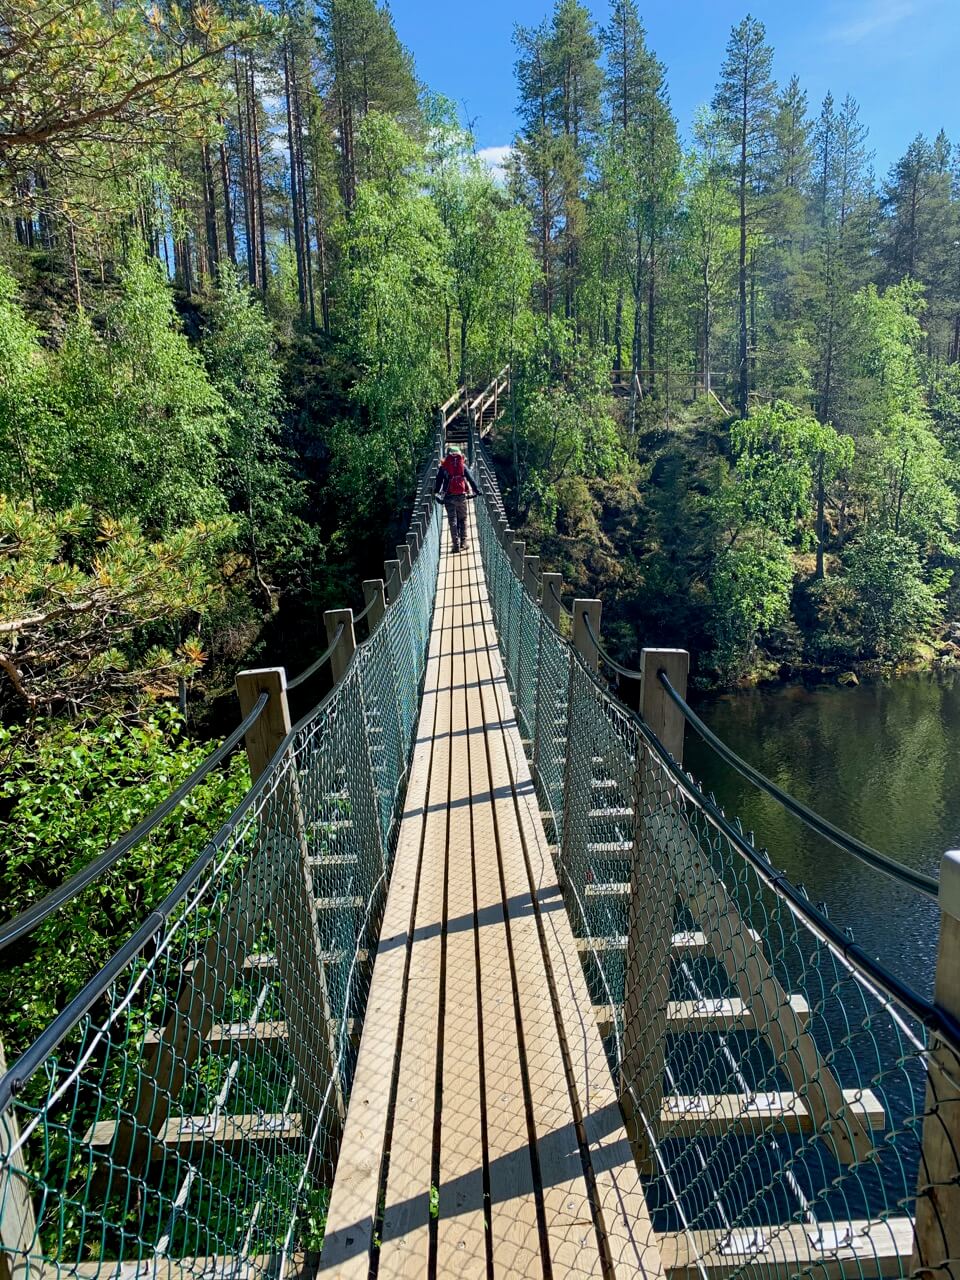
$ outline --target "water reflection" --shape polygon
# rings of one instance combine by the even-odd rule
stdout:
[[[782,787],[833,822],[908,865],[936,875],[944,849],[960,847],[960,676],[948,678],[913,677],[852,687],[790,688],[734,694],[702,702],[697,709],[712,729],[738,753]],[[686,762],[692,771],[769,851],[774,864],[807,888],[812,900],[825,903],[833,920],[852,929],[857,942],[926,995],[932,992],[938,924],[935,903],[873,871],[819,838],[716,758],[691,730],[687,733]]]

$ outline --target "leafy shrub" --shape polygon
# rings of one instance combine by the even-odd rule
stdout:
[[[144,722],[133,726],[111,716],[91,725],[68,720],[41,725],[36,736],[28,739],[0,725],[0,896],[10,917],[25,909],[80,870],[150,812],[198,766],[212,746],[187,739],[179,713],[159,705]],[[53,914],[26,939],[12,946],[1,958],[7,971],[0,986],[0,1032],[9,1060],[25,1048],[68,999],[101,966],[172,887],[237,804],[249,784],[245,756],[238,751],[228,764],[212,772],[191,792],[171,817],[65,908]]]

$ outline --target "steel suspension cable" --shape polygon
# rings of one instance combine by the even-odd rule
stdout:
[[[939,883],[936,878],[915,870],[875,849],[839,828],[779,787],[738,755],[710,730],[672,686],[665,672],[659,670],[658,678],[685,719],[698,734],[723,760],[754,785],[769,795],[806,826],[841,850],[850,854],[872,868],[934,899],[939,896]],[[583,616],[586,628],[602,659],[618,674],[635,681],[641,680],[641,673],[614,660],[601,645],[585,610]]]
[[[181,802],[236,746],[261,715],[269,700],[269,693],[261,694],[248,715],[215,751],[211,753],[185,781],[138,824],[80,871],[42,899],[0,928],[0,951],[13,942],[31,932],[54,912],[77,896],[97,877],[116,863],[175,809]]]
[[[876,850],[835,826],[779,787],[739,756],[708,728],[673,687],[662,669],[658,674],[658,679],[685,719],[698,734],[723,760],[754,785],[769,795],[812,830],[841,850],[850,854],[872,868],[934,899],[939,895],[939,883],[936,878],[910,868],[897,860]]]
[[[294,689],[306,681],[318,671],[331,657],[338,644],[345,629],[345,623],[340,623],[329,646],[314,662],[298,675],[287,682],[287,690]]]

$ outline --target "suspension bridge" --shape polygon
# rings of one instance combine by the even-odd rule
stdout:
[[[600,601],[563,602],[562,583],[512,536],[484,443],[510,392],[507,369],[473,399],[461,391],[441,408],[405,543],[364,588],[365,608],[326,613],[327,650],[294,680],[278,667],[239,674],[240,726],[168,801],[76,878],[0,929],[0,949],[19,943],[116,865],[233,750],[245,745],[253,784],[240,805],[126,943],[0,1076],[0,1272],[4,1277],[241,1280],[288,1275],[727,1278],[960,1276],[960,854],[945,855],[939,882],[893,862],[799,805],[714,738],[686,703],[687,653],[646,648],[638,673],[619,666],[602,647]],[[682,767],[688,729],[849,856],[940,903],[940,948],[933,999],[912,990],[827,916]],[[454,556],[431,483],[446,440],[464,441],[481,485],[465,550]],[[331,692],[294,724],[289,705],[324,670]]]

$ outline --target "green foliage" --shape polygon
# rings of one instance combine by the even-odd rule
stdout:
[[[12,702],[32,714],[55,707],[85,714],[136,696],[171,694],[177,677],[188,678],[204,661],[195,627],[223,597],[218,563],[233,532],[228,520],[182,528],[161,542],[149,542],[134,519],[96,521],[89,508],[78,505],[50,515],[0,494],[0,704]],[[190,636],[176,644],[176,652],[166,645],[182,628]]]
[[[226,435],[220,483],[237,518],[240,545],[247,550],[257,582],[270,594],[264,575],[282,569],[288,579],[293,571],[291,561],[299,557],[310,540],[310,532],[299,514],[305,501],[304,484],[296,477],[291,456],[281,447],[281,415],[285,407],[273,330],[260,302],[231,269],[224,269],[202,348],[210,380],[221,397],[225,409]]]
[[[556,521],[561,483],[574,477],[603,477],[626,465],[626,458],[615,423],[610,417],[603,354],[593,354],[578,342],[573,326],[556,319],[541,326],[532,352],[525,365],[514,370],[518,385],[511,435],[517,502],[521,520],[525,521],[534,509],[548,526]]]
[[[177,714],[168,707],[157,707],[136,726],[111,716],[91,724],[69,721],[40,724],[30,740],[0,725],[0,846],[5,851],[0,867],[0,892],[9,916],[23,910],[91,861],[163,800],[200,763],[211,747],[188,740]],[[63,911],[53,914],[35,933],[4,982],[0,1019],[8,1058],[22,1050],[77,989],[110,957],[117,945],[166,894],[238,802],[249,782],[242,751],[196,786],[171,818]]]
[[[536,271],[527,240],[529,223],[523,211],[511,205],[497,188],[488,170],[474,154],[472,137],[458,126],[451,104],[435,98],[428,109],[429,142],[426,157],[428,188],[447,234],[449,298],[445,300],[446,325],[447,377],[473,386],[486,381],[526,348],[531,337],[530,294]]]
[[[109,142],[121,143],[124,159],[135,158],[135,147],[153,143],[164,131],[175,127],[182,137],[205,135],[223,96],[213,61],[236,42],[266,35],[273,29],[262,9],[250,9],[244,24],[227,22],[211,5],[153,6],[122,0],[107,5],[87,0],[65,6],[57,0],[6,0],[4,11],[0,73],[0,151],[5,166],[27,171],[45,163],[74,168]]]
[[[424,410],[439,397],[446,384],[440,357],[440,321],[442,298],[449,284],[446,272],[447,237],[434,205],[420,190],[420,155],[418,148],[387,118],[371,113],[359,132],[363,175],[345,237],[343,294],[349,340],[359,371],[355,394],[378,430],[407,436],[408,445],[414,445]]]
[[[840,436],[832,426],[819,423],[814,417],[783,401],[778,401],[771,405],[759,407],[745,420],[732,424],[730,438],[735,460],[735,482],[726,495],[732,502],[727,521],[736,532],[744,523],[760,525],[785,539],[791,538],[800,520],[808,511],[815,470],[823,459],[830,474],[850,465],[855,454],[852,438]]]
[[[792,570],[788,549],[782,539],[758,526],[751,526],[735,544],[726,544],[717,553],[711,580],[714,613],[711,628],[715,644],[713,661],[725,680],[730,680],[741,674],[760,636],[785,620],[788,615]]]
[[[846,555],[846,575],[818,584],[813,594],[818,624],[809,646],[814,660],[873,659],[892,662],[909,656],[919,639],[926,637],[943,615],[939,597],[948,584],[950,574],[940,571],[929,575],[913,542],[880,525],[872,525],[857,538]]]
[[[204,372],[202,359],[180,331],[169,290],[155,262],[135,261],[123,276],[121,297],[106,312],[104,333],[98,332],[86,312],[77,313],[58,352],[43,351],[18,305],[7,277],[0,288],[0,341],[8,357],[0,382],[0,392],[11,408],[0,419],[5,458],[0,467],[3,491],[56,510],[80,502],[119,520],[134,515],[146,526],[164,533],[191,521],[214,519],[226,510],[217,485],[219,451],[222,443],[223,403]]]

